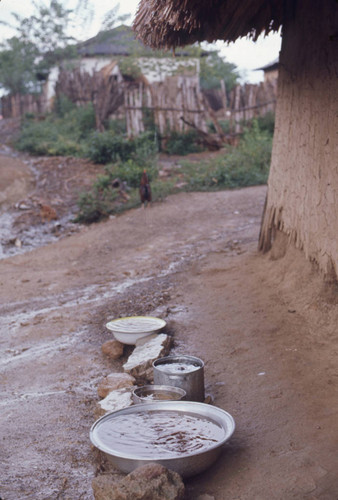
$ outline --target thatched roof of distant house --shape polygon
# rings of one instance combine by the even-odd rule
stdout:
[[[152,0],[141,0],[134,22],[133,27],[139,39],[147,45],[156,48],[169,48],[204,41],[213,42],[217,40],[234,41],[238,38],[247,36],[256,40],[261,33],[267,34],[274,31],[278,31],[282,24],[285,1],[281,0]]]
[[[276,59],[265,65],[261,67],[255,69],[258,71],[259,70],[263,70],[264,72],[273,71],[277,69],[278,69],[279,65],[279,58],[276,58]]]
[[[86,41],[79,44],[77,49],[78,53],[82,56],[128,56],[136,52],[151,53],[151,49],[143,45],[141,41],[137,40],[131,28],[124,26],[120,26],[110,30],[100,32],[96,36],[91,38]]]
[[[81,43],[77,47],[78,54],[84,57],[111,56],[139,56],[137,57],[146,56],[150,57],[154,55],[154,51],[142,43],[136,36],[131,27],[122,25],[116,28],[98,33],[96,36],[86,41]],[[187,48],[176,55],[182,56],[193,56],[191,49]]]

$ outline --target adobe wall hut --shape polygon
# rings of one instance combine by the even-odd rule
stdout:
[[[142,0],[134,22],[134,29],[143,42],[154,47],[171,47],[204,40],[211,42],[218,39],[233,41],[239,37],[248,36],[255,40],[263,32],[267,33],[278,30],[282,26],[283,38],[280,58],[276,124],[267,200],[262,222],[259,247],[263,252],[290,241],[303,250],[308,259],[316,261],[323,272],[337,280],[338,272],[338,109],[338,5],[336,0],[323,0],[319,3],[308,0],[244,0],[240,2],[233,0],[216,0],[212,2],[197,0],[168,0],[160,3],[154,0]]]

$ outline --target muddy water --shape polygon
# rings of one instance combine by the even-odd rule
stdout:
[[[72,206],[55,221],[39,220],[39,211],[32,198],[44,198],[43,190],[46,179],[33,160],[0,143],[0,259],[6,258],[27,252],[39,247],[55,242],[63,236],[79,231],[80,225],[73,222],[75,214]]]
[[[74,228],[74,230],[78,230],[77,226],[71,222],[73,215],[68,215],[55,222],[46,222],[42,224],[29,226],[19,231],[15,227],[15,222],[18,212],[13,210],[0,214],[0,259],[9,257],[27,252],[39,247],[55,242],[61,237],[58,234],[59,229],[63,228],[64,232],[68,228]]]
[[[149,411],[117,416],[102,422],[97,428],[97,437],[101,443],[110,449],[125,456],[138,457],[144,459],[155,458],[175,458],[185,455],[204,451],[222,440],[225,436],[224,429],[216,423],[204,417],[173,411]]]

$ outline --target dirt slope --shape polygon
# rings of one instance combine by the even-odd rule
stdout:
[[[212,396],[216,405],[231,412],[237,424],[236,432],[218,462],[204,474],[186,481],[187,499],[195,500],[199,494],[206,493],[218,500],[275,500],[304,499],[336,500],[338,491],[337,466],[338,423],[337,390],[338,385],[337,354],[337,288],[324,282],[299,251],[291,249],[279,260],[257,254],[256,247],[266,187],[256,187],[231,192],[182,194],[174,196],[148,210],[134,210],[112,220],[89,227],[41,248],[0,260],[1,394],[0,496],[2,500],[92,499],[91,480],[102,468],[89,442],[89,429],[94,420],[97,382],[111,371],[120,371],[129,351],[118,362],[110,363],[101,354],[101,344],[112,337],[104,327],[106,320],[120,315],[155,314],[167,319],[169,331],[175,338],[174,352],[196,355],[205,361],[206,392]]]

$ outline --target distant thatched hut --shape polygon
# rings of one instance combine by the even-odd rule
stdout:
[[[261,70],[264,72],[264,80],[265,82],[274,81],[278,79],[279,58],[276,58],[275,60],[259,68],[258,67],[256,71]]]
[[[307,257],[316,262],[325,273],[337,279],[338,271],[338,42],[338,5],[336,0],[323,0],[317,3],[310,0],[244,0],[240,2],[233,0],[168,0],[160,2],[156,0],[142,0],[134,22],[134,29],[145,43],[155,47],[173,47],[203,40],[211,42],[218,39],[233,41],[239,37],[248,36],[255,40],[260,34],[278,30],[282,26],[283,39],[279,63],[279,84],[275,133],[267,199],[262,223],[259,246],[263,252],[291,241],[299,248],[303,249]]]

